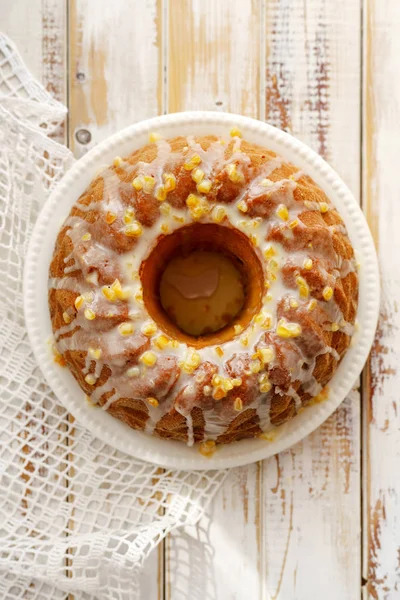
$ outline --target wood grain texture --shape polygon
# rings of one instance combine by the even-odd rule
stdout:
[[[263,598],[307,600],[314,598],[353,600],[360,597],[360,429],[359,396],[355,393],[317,431],[292,449],[263,464],[263,532],[263,554],[262,558]],[[356,195],[359,190],[360,166],[359,132],[360,40],[360,6],[358,0],[331,2],[327,0],[308,0],[296,3],[272,0],[266,3],[266,120],[293,133],[325,157],[343,177]]]
[[[164,112],[194,109],[229,110],[265,119],[293,133],[326,157],[358,198],[360,191],[360,32],[361,2],[364,11],[363,162],[363,201],[381,258],[383,293],[381,320],[364,383],[363,439],[364,533],[363,571],[365,600],[397,600],[400,596],[400,495],[397,471],[400,457],[400,409],[396,383],[400,354],[398,296],[400,285],[396,260],[400,250],[398,235],[400,216],[396,178],[400,96],[398,77],[400,7],[397,0],[230,0],[144,0],[126,1],[72,0],[69,4],[69,79],[70,113],[69,141],[77,156],[114,131],[135,121]],[[161,545],[146,564],[142,580],[142,597],[148,600],[164,597],[170,600],[224,600],[250,598],[285,600],[355,600],[361,593],[360,486],[360,412],[358,395],[352,395],[316,433],[292,449],[264,463],[232,471],[199,526],[168,537],[165,550]],[[12,38],[30,69],[60,101],[66,100],[66,0],[16,0],[0,3],[0,28]],[[67,132],[59,131],[60,141]]]
[[[66,76],[67,72],[66,57],[66,4],[58,0],[33,0],[28,3],[23,0],[16,0],[12,2],[0,2],[0,25],[2,32],[6,33],[16,45],[23,60],[32,73],[53,96],[61,102],[66,103]],[[30,459],[24,468],[22,476],[26,483],[26,489],[24,501],[22,506],[23,510],[29,510],[29,501],[31,493],[31,473],[35,469]],[[66,428],[64,425],[61,431],[51,434],[64,441],[58,445],[58,456],[64,455],[66,446],[65,435]],[[28,442],[32,435],[29,422],[23,436],[28,440],[24,448],[27,458],[32,454],[32,448]],[[51,136],[61,143],[66,143],[65,127],[63,125]],[[31,582],[24,598],[35,592],[36,582]],[[46,456],[46,452],[49,448],[47,442],[42,449],[44,453],[43,468],[49,460]],[[67,485],[63,470],[60,465],[60,481]],[[30,411],[31,399],[28,398],[23,410]],[[53,407],[53,401],[48,404],[45,398],[43,407],[49,409]],[[50,502],[49,508],[56,509],[59,500],[55,499],[53,507]],[[56,522],[55,527],[56,536],[59,528]],[[62,413],[65,410],[61,406],[57,409]],[[42,501],[47,502],[48,498],[45,494]],[[60,499],[64,492],[60,491]]]
[[[162,58],[161,0],[136,0],[132,2],[121,0],[110,2],[106,0],[70,0],[70,46],[69,50],[70,72],[69,100],[70,116],[70,144],[76,155],[80,156],[99,141],[134,122],[156,115],[163,111]]]
[[[254,117],[260,117],[262,48],[262,3],[254,0],[206,1],[193,0],[182,3],[177,0],[170,0],[168,6],[169,33],[168,44],[168,112],[199,109],[237,112]],[[166,600],[183,600],[189,597],[195,600],[217,600],[236,598],[259,597],[261,586],[260,566],[261,532],[260,500],[261,494],[261,470],[259,465],[252,465],[231,472],[213,501],[208,514],[196,527],[176,532],[167,539],[165,559]]]
[[[187,527],[168,536],[165,549],[165,600],[208,600],[258,598],[261,592],[261,526],[260,499],[262,495],[261,486],[261,468],[259,463],[248,467],[233,469],[214,498],[208,511],[196,527]]]
[[[235,0],[214,2],[216,0],[193,0],[182,2],[178,0],[169,0],[167,13],[169,34],[167,66],[168,80],[168,112],[175,112],[185,110],[222,110],[239,113],[255,117],[259,116],[260,92],[260,40],[261,0]]]
[[[400,598],[400,494],[399,475],[400,453],[400,403],[398,389],[398,372],[400,360],[400,316],[398,304],[400,277],[398,268],[400,211],[397,177],[397,150],[400,133],[400,84],[397,75],[400,40],[398,34],[400,23],[400,4],[395,0],[384,2],[364,0],[364,111],[363,120],[364,158],[363,187],[365,208],[379,254],[382,286],[381,315],[365,381],[364,424],[365,431],[364,464],[364,598],[370,600],[394,600]]]
[[[31,0],[27,3],[26,0],[14,0],[11,2],[0,1],[0,30],[11,38],[16,45],[24,61],[35,77],[42,81],[43,65],[42,45],[43,39],[42,14],[42,0]]]
[[[161,4],[158,0],[136,0],[130,3],[123,0],[72,0],[69,4],[69,143],[76,156],[80,156],[98,142],[122,128],[139,120],[159,114],[163,109],[162,103],[163,93],[162,73]],[[161,598],[163,594],[163,543],[146,561],[140,580],[140,597],[150,600]]]

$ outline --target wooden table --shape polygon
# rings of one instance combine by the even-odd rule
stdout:
[[[79,156],[104,137],[138,120],[168,112],[196,109],[226,110],[264,119],[299,136],[330,162],[362,202],[380,255],[383,291],[381,319],[372,354],[360,388],[314,434],[290,450],[264,462],[233,470],[198,528],[171,535],[148,562],[142,580],[142,599],[195,600],[265,599],[288,600],[399,600],[400,596],[400,402],[396,372],[400,354],[400,316],[396,299],[400,288],[400,203],[399,199],[400,99],[400,1],[392,0],[104,0],[0,0],[0,27],[16,42],[28,66],[52,94],[69,106],[69,117],[61,137]]]

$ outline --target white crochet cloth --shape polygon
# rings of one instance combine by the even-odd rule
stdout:
[[[64,599],[69,592],[74,598],[133,599],[141,596],[137,576],[147,556],[172,529],[198,521],[226,474],[226,470],[195,473],[167,471],[129,457],[98,440],[73,420],[47,386],[32,354],[24,325],[22,277],[26,249],[33,225],[43,202],[74,160],[70,151],[46,136],[57,130],[66,115],[66,108],[52,98],[27,70],[11,41],[0,34],[0,392],[0,599]]]

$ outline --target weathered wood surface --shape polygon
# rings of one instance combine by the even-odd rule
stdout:
[[[362,389],[363,407],[361,420],[359,394],[353,394],[321,428],[297,446],[268,461],[232,471],[199,527],[177,532],[148,560],[142,580],[142,598],[213,600],[252,597],[277,600],[342,599],[394,600],[400,597],[400,483],[397,473],[400,454],[400,428],[396,372],[399,352],[399,320],[396,300],[399,287],[396,265],[400,219],[396,191],[396,146],[400,100],[396,58],[399,54],[400,7],[397,0],[303,0],[188,0],[102,1],[98,0],[18,0],[0,3],[0,26],[17,44],[30,69],[57,98],[69,105],[68,125],[58,138],[67,140],[77,156],[114,131],[140,119],[167,112],[195,109],[228,110],[264,119],[295,134],[328,159],[358,198],[362,181],[363,202],[381,257],[383,290],[382,314],[378,334]],[[359,154],[363,140],[363,162]]]
[[[116,2],[92,0],[70,0],[68,17],[69,45],[67,50],[69,63],[68,82],[69,127],[68,132],[69,144],[78,158],[94,145],[114,132],[134,122],[159,114],[162,110],[162,81],[161,76],[162,54],[160,4],[157,0],[132,3],[120,1]],[[151,600],[161,598],[163,594],[163,544],[154,552],[146,563],[141,582],[141,597]]]
[[[212,512],[197,529],[173,535],[166,546],[166,597],[177,600],[194,593],[194,598],[304,598],[351,599],[361,596],[360,521],[360,421],[359,395],[353,395],[317,432],[291,450],[261,464],[234,470],[213,502]],[[185,11],[170,20],[169,71],[169,111],[216,107],[262,118],[297,135],[330,161],[358,197],[360,173],[360,51],[360,3],[343,1],[334,5],[323,0],[312,0],[302,3],[279,2],[201,3],[193,0],[185,4]],[[199,540],[203,536],[204,565],[198,569]]]
[[[364,0],[364,44],[363,135],[364,145],[363,178],[364,206],[379,253],[382,286],[381,315],[368,369],[364,381],[363,423],[364,427],[364,470],[363,475],[364,537],[363,571],[365,600],[395,600],[400,597],[400,408],[399,385],[400,340],[400,316],[398,302],[400,287],[399,262],[400,244],[399,240],[400,216],[399,191],[397,176],[397,152],[400,133],[400,84],[397,76],[400,41],[398,34],[400,23],[400,4],[395,0],[388,0],[384,3],[374,0]]]

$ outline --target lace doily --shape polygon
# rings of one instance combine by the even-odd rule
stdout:
[[[195,472],[167,471],[129,457],[98,440],[76,423],[50,391],[33,356],[24,327],[22,277],[25,253],[33,225],[43,202],[74,160],[70,151],[50,138],[64,120],[67,109],[52,98],[27,70],[11,41],[0,34],[0,281],[0,384],[1,394],[0,419],[0,598],[62,599],[71,592],[75,599],[139,599],[138,574],[145,560],[158,543],[175,528],[198,522],[228,471]]]

